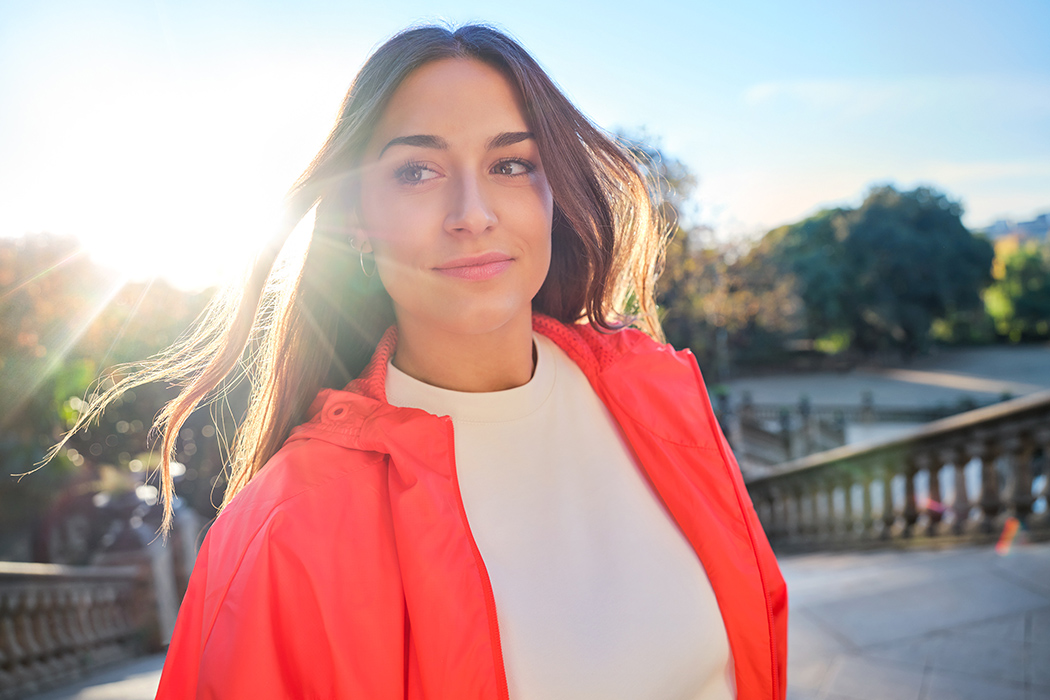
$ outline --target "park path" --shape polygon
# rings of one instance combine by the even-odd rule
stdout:
[[[1022,346],[999,346],[941,350],[897,367],[877,368],[860,368],[846,372],[797,372],[766,376],[744,377],[727,381],[724,385],[731,395],[734,405],[740,401],[745,391],[750,393],[755,403],[795,405],[804,394],[815,404],[860,404],[862,395],[869,391],[876,405],[931,407],[941,404],[951,406],[967,399],[982,404],[999,400],[1003,393],[1019,396],[1050,388],[1050,345],[1027,345]]]
[[[928,551],[817,554],[782,558],[781,565],[790,590],[788,700],[1050,700],[1050,543],[1016,544],[1004,555],[989,547]]]
[[[790,590],[788,700],[1050,700],[1050,543],[1014,545],[1005,556],[986,546],[938,551],[893,551],[798,555],[781,558],[781,566]],[[154,655],[105,672],[76,685],[37,696],[32,700],[147,700],[154,695],[164,657]]]

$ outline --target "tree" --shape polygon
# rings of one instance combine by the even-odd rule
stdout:
[[[787,271],[796,275],[810,333],[815,337],[841,334],[852,347],[869,352],[893,347],[911,355],[927,346],[933,320],[981,307],[981,291],[991,280],[992,245],[969,232],[961,222],[962,207],[928,186],[902,193],[891,186],[873,187],[860,208],[827,210],[799,223],[773,231],[768,235]]]
[[[147,385],[128,393],[109,408],[99,423],[73,437],[49,465],[20,479],[12,476],[32,471],[73,422],[82,398],[96,379],[118,363],[142,360],[170,344],[203,308],[207,294],[188,294],[161,282],[124,284],[118,276],[91,261],[72,239],[41,234],[0,240],[0,501],[0,559],[48,556],[28,551],[31,533],[47,541],[51,523],[80,502],[92,507],[92,495],[136,488],[150,465],[149,429],[158,410],[172,395],[171,386]],[[181,491],[202,513],[208,513],[212,481],[221,469],[215,430],[206,411],[192,417],[177,446],[188,483]],[[68,563],[86,563],[87,550],[63,546],[62,559]],[[53,540],[42,545],[53,550]]]
[[[995,246],[995,259],[993,269],[994,283],[985,291],[984,300],[988,314],[994,322],[997,333],[1013,342],[1024,340],[1046,339],[1050,334],[1050,242],[1043,243],[1030,239],[1025,241],[1014,236],[998,240]]]
[[[664,218],[673,224],[663,269],[657,285],[657,299],[663,328],[668,341],[675,347],[691,349],[708,375],[718,380],[725,379],[729,371],[730,355],[768,358],[782,352],[783,338],[801,325],[799,314],[802,305],[794,291],[793,278],[778,269],[767,248],[748,249],[740,243],[716,243],[709,228],[684,222],[681,214],[697,184],[697,178],[682,161],[667,156],[645,133],[638,137],[624,139],[648,176],[652,191],[659,201]]]

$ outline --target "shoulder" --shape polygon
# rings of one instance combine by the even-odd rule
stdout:
[[[293,538],[302,535],[318,538],[340,535],[338,512],[348,507],[366,508],[370,499],[374,499],[377,485],[385,482],[386,470],[384,455],[349,448],[320,439],[289,440],[219,515],[209,534],[213,547],[221,542],[224,547],[244,548],[257,536]]]
[[[313,438],[288,442],[218,516],[200,551],[179,615],[158,697],[289,697],[314,687],[313,697],[370,694],[332,691],[348,678],[345,669],[334,664],[336,659],[381,654],[395,648],[397,640],[363,648],[361,638],[379,639],[385,629],[360,611],[375,611],[374,619],[396,619],[403,603],[386,487],[386,471],[382,455],[353,450]],[[289,669],[309,669],[309,676],[289,675]],[[403,635],[399,627],[389,634]]]
[[[627,328],[612,332],[602,332],[588,325],[578,324],[567,325],[537,314],[534,318],[534,328],[552,340],[582,369],[599,395],[620,422],[629,421],[643,427],[652,435],[678,444],[709,448],[717,446],[717,425],[700,370],[691,352],[687,350],[678,351],[668,344],[658,342],[639,330]]]
[[[683,362],[687,365],[696,363],[689,351],[677,351],[670,345],[653,339],[642,331],[630,327],[612,331],[604,331],[587,324],[564,324],[550,317],[536,313],[533,318],[534,329],[553,341],[586,371],[603,372],[612,366],[632,357],[640,357],[658,361]]]

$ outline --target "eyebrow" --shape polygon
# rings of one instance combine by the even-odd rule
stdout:
[[[404,145],[442,150],[450,148],[448,142],[439,136],[426,134],[411,135],[396,137],[390,140],[379,153],[380,158],[386,150],[396,145]],[[529,139],[533,139],[534,135],[530,132],[501,132],[489,140],[486,145],[487,150],[491,150],[506,147]]]

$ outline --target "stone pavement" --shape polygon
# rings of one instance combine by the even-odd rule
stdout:
[[[1004,557],[987,547],[932,551],[814,554],[783,557],[780,563],[790,590],[788,700],[1050,700],[1050,543],[1017,545]],[[37,696],[32,700],[149,700],[155,692],[164,656],[157,655],[132,662],[72,686]]]
[[[744,391],[750,392],[754,402],[795,405],[804,393],[815,404],[860,404],[863,392],[871,392],[876,406],[952,406],[962,400],[971,399],[983,404],[998,400],[1003,392],[1019,396],[1050,388],[1050,348],[1046,344],[1007,347],[986,347],[943,350],[893,368],[860,368],[847,372],[799,372],[776,375],[738,378],[725,382],[734,406],[738,405]]]
[[[29,700],[152,700],[155,696],[164,659],[164,653],[140,658],[98,673],[71,685],[32,696]]]
[[[783,557],[780,562],[789,589],[789,700],[1033,700],[1050,698],[1050,543],[1018,545],[1002,557],[989,547],[931,551],[817,554]]]

